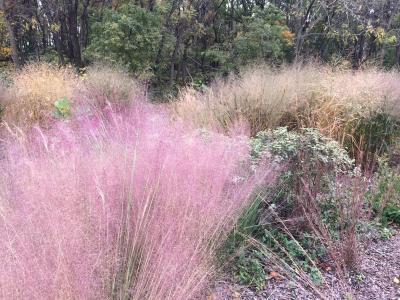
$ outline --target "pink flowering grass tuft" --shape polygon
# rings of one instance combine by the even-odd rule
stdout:
[[[184,125],[170,122],[168,116],[152,106],[139,104],[126,113],[109,112],[98,117],[85,118],[62,123],[47,132],[36,129],[27,135],[11,129],[0,162],[0,264],[0,299],[189,299],[197,295],[214,271],[213,262],[215,252],[233,226],[242,208],[246,206],[256,182],[247,165],[247,139],[242,137],[228,137],[205,132],[187,130]]]

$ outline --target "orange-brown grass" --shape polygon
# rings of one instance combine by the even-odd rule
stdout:
[[[41,126],[47,126],[53,115],[55,109],[54,105],[55,101],[61,98],[66,98],[71,102],[73,98],[73,92],[78,83],[77,77],[73,70],[69,68],[61,68],[48,64],[31,64],[15,72],[11,75],[12,85],[5,91],[4,112],[4,121],[23,127],[29,127],[37,124]]]

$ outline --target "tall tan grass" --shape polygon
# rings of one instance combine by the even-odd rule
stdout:
[[[386,104],[391,105],[400,102],[400,78],[398,73],[394,72],[390,73],[372,69],[355,72],[350,70],[333,70],[327,67],[315,65],[285,67],[279,70],[273,70],[266,66],[261,66],[249,68],[242,71],[239,76],[232,76],[225,80],[221,79],[216,80],[210,88],[202,92],[189,88],[183,90],[174,106],[174,110],[177,116],[197,126],[222,130],[226,130],[237,121],[247,121],[253,135],[262,130],[270,129],[279,126],[288,126],[292,128],[312,127],[316,128],[329,137],[334,138],[343,143],[346,139],[351,138],[354,122],[363,117],[367,117],[372,113],[384,108]]]
[[[84,103],[100,109],[110,104],[117,107],[126,106],[131,104],[140,98],[143,99],[145,96],[145,90],[141,84],[136,80],[125,70],[107,65],[97,64],[89,67],[84,77],[83,85],[78,96],[81,97]]]
[[[184,90],[180,93],[178,101],[175,106],[175,110],[178,116],[198,126],[212,128],[227,129],[235,122],[244,120],[248,122],[251,128],[253,134],[264,129],[275,127],[280,121],[285,113],[295,109],[295,106],[299,106],[307,91],[308,82],[313,81],[317,74],[305,70],[301,73],[297,71],[292,73],[288,77],[289,69],[280,72],[276,72],[266,67],[256,67],[256,68],[244,70],[239,76],[232,76],[225,80],[221,79],[216,80],[212,86],[204,92],[200,92],[190,88]]]
[[[54,102],[59,99],[64,97],[72,101],[74,89],[78,83],[77,77],[72,69],[68,68],[61,68],[48,64],[33,64],[25,66],[24,69],[16,71],[11,75],[12,83],[10,87],[4,92],[4,120],[9,123],[15,124],[22,127],[28,127],[37,124],[45,127],[51,119],[54,111]]]

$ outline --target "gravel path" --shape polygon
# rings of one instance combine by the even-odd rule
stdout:
[[[386,242],[378,242],[370,243],[365,252],[361,265],[361,272],[364,276],[364,280],[360,283],[354,286],[354,291],[357,299],[389,299],[400,300],[400,234],[398,234],[394,237]]]
[[[333,274],[326,273],[325,278],[328,283],[326,288],[320,289],[325,297],[319,297],[314,293],[288,280],[270,280],[265,291],[256,291],[227,282],[220,281],[209,295],[206,300],[256,300],[311,299],[333,299],[382,300],[400,300],[400,230],[396,235],[389,240],[385,241],[380,240],[376,241],[369,241],[364,243],[362,248],[366,250],[362,254],[362,259],[358,273],[352,276],[349,280],[349,286],[352,291],[347,297],[343,296],[343,290],[340,286],[338,278]]]

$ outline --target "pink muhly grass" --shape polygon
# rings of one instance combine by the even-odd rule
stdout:
[[[104,299],[108,298],[135,299],[189,299],[197,295],[214,271],[213,255],[231,229],[242,208],[246,205],[256,182],[247,167],[247,142],[245,138],[230,138],[215,134],[185,130],[183,124],[171,123],[165,114],[147,105],[137,105],[128,113],[115,113],[62,123],[47,133],[37,129],[31,134],[15,133],[5,147],[4,157],[0,162],[0,239],[0,298],[15,299]]]

